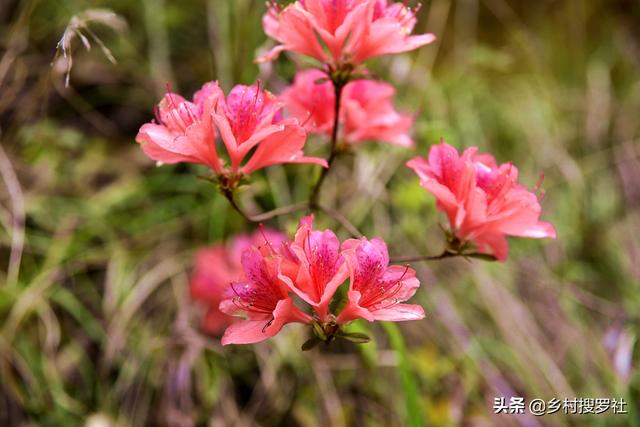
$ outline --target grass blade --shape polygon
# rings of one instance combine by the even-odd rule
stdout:
[[[408,361],[404,339],[397,325],[391,322],[382,322],[383,327],[388,336],[392,348],[396,353],[398,360],[398,369],[401,381],[404,398],[406,414],[405,425],[413,427],[423,427],[426,425],[424,415],[418,401],[418,387],[414,379],[411,368]]]

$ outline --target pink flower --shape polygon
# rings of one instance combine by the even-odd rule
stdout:
[[[355,144],[366,141],[377,140],[412,148],[414,144],[409,134],[414,121],[410,115],[398,113],[393,106],[392,99],[396,91],[390,84],[368,80],[357,80],[346,84],[342,94],[340,124],[341,140],[348,144]],[[282,97],[289,112],[302,123],[304,123],[308,132],[330,135],[333,129],[335,96],[332,82],[317,83],[327,75],[318,70],[301,71],[295,77],[294,84],[283,92]]]
[[[288,268],[283,267],[281,277],[293,292],[312,307],[322,321],[326,320],[329,313],[329,304],[336,290],[348,277],[348,269],[340,252],[340,243],[336,235],[330,230],[319,231],[313,229],[313,215],[302,218],[293,243],[288,248],[291,254],[289,261],[284,263]]]
[[[192,299],[205,303],[207,310],[203,323],[203,329],[210,333],[216,334],[223,330],[234,319],[218,310],[218,306],[224,297],[225,290],[233,280],[237,280],[242,275],[242,271],[229,255],[224,245],[217,245],[212,247],[200,250],[196,255],[195,269],[190,282],[190,291]]]
[[[214,120],[229,155],[231,171],[235,173],[239,172],[249,174],[259,169],[279,163],[312,163],[328,167],[324,159],[303,156],[302,149],[306,141],[306,133],[295,119],[280,120],[279,114],[283,106],[270,92],[261,90],[259,85],[248,86],[238,85],[231,90],[226,100],[221,98],[212,114]],[[241,167],[241,162],[255,147],[255,151],[245,165]]]
[[[288,288],[279,278],[279,271],[282,258],[276,255],[270,247],[260,249],[256,248],[246,249],[242,255],[242,263],[245,279],[231,284],[232,293],[230,297],[222,301],[219,308],[223,312],[230,315],[244,314],[246,319],[233,322],[226,330],[221,341],[222,345],[235,344],[248,344],[262,341],[277,334],[285,324],[294,322],[311,323],[311,317],[296,307],[288,294]]]
[[[218,308],[221,301],[229,296],[230,291],[229,284],[244,277],[241,262],[240,263],[242,253],[251,247],[258,247],[264,245],[268,242],[275,247],[281,245],[287,238],[281,233],[267,228],[256,232],[251,235],[238,235],[226,245],[220,244],[199,250],[196,255],[194,272],[190,282],[190,291],[192,299],[204,303],[208,309],[203,322],[204,329],[209,333],[217,334],[235,319],[223,313]]]
[[[386,245],[383,240],[375,238],[371,240],[361,238],[348,240],[343,243],[343,252],[350,271],[351,278],[349,287],[347,304],[337,318],[337,323],[342,324],[358,318],[363,318],[369,321],[379,320],[394,321],[419,320],[425,317],[423,308],[418,305],[400,304],[413,296],[420,284],[415,275],[415,271],[407,266],[389,266],[389,258]]]
[[[432,147],[427,159],[416,157],[406,164],[420,176],[422,186],[432,193],[437,199],[437,207],[447,214],[453,234],[463,242],[472,241],[481,253],[493,254],[498,260],[504,261],[508,254],[507,235],[512,236],[536,238],[556,238],[556,231],[551,224],[539,221],[541,207],[535,194],[529,191],[517,182],[518,170],[510,163],[498,166],[491,155],[476,155],[477,147],[467,148],[460,157],[455,148],[443,142]]]
[[[251,86],[238,85],[233,88],[226,99],[217,83],[208,83],[194,97],[193,104],[176,95],[168,94],[159,105],[157,123],[149,123],[142,126],[137,138],[146,154],[155,160],[167,163],[188,162],[208,165],[216,174],[234,176],[251,173],[259,169],[276,164],[287,163],[313,163],[327,167],[325,159],[304,156],[302,149],[306,141],[306,133],[295,119],[281,120],[282,104],[269,92],[261,89],[259,84]],[[225,169],[216,151],[215,139],[218,132],[228,153],[230,165]],[[252,151],[250,158],[242,164]]]
[[[152,159],[164,163],[171,163],[185,162],[203,164],[208,166],[217,173],[222,173],[222,164],[215,149],[215,143],[216,133],[212,122],[210,113],[212,104],[220,96],[221,92],[216,82],[211,82],[205,84],[194,96],[193,102],[187,101],[179,95],[168,92],[158,105],[156,109],[156,122],[144,124],[140,129],[136,139],[142,146],[143,152]]]
[[[324,63],[332,62],[335,66],[347,63],[355,65],[375,56],[409,51],[432,42],[436,37],[432,34],[410,36],[416,24],[415,12],[401,3],[384,0],[300,0],[283,8],[275,3],[271,4],[263,19],[263,26],[267,35],[281,43],[257,61],[263,62],[275,59],[282,51],[291,51],[312,57]]]

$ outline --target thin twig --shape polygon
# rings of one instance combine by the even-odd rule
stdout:
[[[391,262],[396,263],[418,262],[427,261],[436,261],[445,259],[458,257],[471,258],[481,259],[487,261],[496,261],[497,259],[493,256],[489,254],[479,253],[463,253],[456,252],[444,251],[442,254],[433,256],[418,255],[416,256],[402,256],[396,257],[391,259]]]
[[[236,202],[232,190],[227,191],[223,191],[224,196],[229,202],[232,208],[246,220],[249,222],[262,222],[282,215],[286,215],[292,213],[310,208],[309,202],[300,202],[282,207],[256,215],[251,215],[245,212]],[[353,236],[359,238],[363,235],[346,217],[336,210],[325,206],[316,205],[314,210],[321,211],[330,217],[339,224]]]
[[[262,213],[254,215],[251,215],[245,212],[236,202],[232,190],[227,191],[223,191],[224,196],[229,202],[232,208],[246,220],[250,222],[261,222],[269,220],[276,217],[307,209],[309,205],[307,202],[301,202],[281,207]]]
[[[354,237],[360,238],[364,235],[358,230],[356,226],[351,223],[347,218],[338,211],[334,209],[320,205],[316,205],[317,209],[323,212],[333,219],[338,223]]]
[[[232,208],[246,220],[250,222],[254,222],[251,219],[250,215],[246,214],[239,206],[235,201],[233,191],[231,190],[223,190],[222,192],[225,197],[229,202]]]
[[[254,222],[260,222],[268,220],[282,215],[286,215],[295,212],[307,209],[309,205],[308,202],[300,202],[296,203],[271,210],[263,213],[251,216],[251,220]]]

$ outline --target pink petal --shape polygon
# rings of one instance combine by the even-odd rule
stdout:
[[[238,165],[242,159],[238,154],[238,144],[232,130],[231,125],[225,114],[221,105],[219,105],[216,112],[211,113],[212,118],[218,130],[229,155],[232,165]]]
[[[553,225],[549,223],[545,222],[538,222],[537,224],[531,225],[521,230],[519,234],[517,234],[521,237],[538,238],[549,238],[556,239],[557,235],[556,231]]]
[[[418,156],[413,158],[406,162],[406,166],[414,171],[418,176],[422,180],[433,179],[431,172],[430,166],[427,160]]]
[[[346,305],[343,309],[338,316],[336,320],[338,324],[344,324],[348,322],[356,319],[361,318],[365,319],[371,322],[375,320],[374,315],[365,308],[358,305],[361,295],[359,291],[350,290],[347,295],[348,297],[348,301]]]
[[[278,132],[273,133],[261,142],[253,155],[247,163],[242,169],[244,173],[249,174],[259,169],[276,164],[285,163],[309,163],[318,164],[327,167],[326,160],[317,158],[305,157],[302,153],[302,149],[306,141],[306,132],[298,125],[290,122],[285,125],[283,130]]]
[[[358,48],[356,52],[354,61],[358,63],[373,57],[387,54],[407,52],[433,42],[435,39],[435,35],[431,34],[418,35],[414,36],[407,36],[406,31],[395,19],[383,18],[372,23],[364,42]]]
[[[430,149],[428,157],[428,163],[433,175],[438,179],[443,181],[448,171],[454,172],[461,167],[460,164],[460,158],[456,149],[450,145],[442,141],[441,143],[433,146]]]
[[[201,249],[196,255],[195,268],[190,284],[190,292],[192,298],[211,303],[216,303],[220,301],[224,289],[228,286],[231,281],[239,279],[242,274],[239,264],[234,265],[229,262],[228,254],[225,247],[221,245],[217,245],[210,248]]]
[[[261,320],[243,320],[237,321],[228,326],[221,340],[222,345],[225,346],[231,344],[250,344],[263,341],[271,337],[264,332],[265,328],[269,321],[268,319],[263,319]]]
[[[198,163],[205,163],[197,158],[189,147],[185,145],[185,141],[178,138],[168,131],[166,127],[159,125],[148,123],[142,126],[135,140],[140,144],[144,153],[153,160],[169,164],[181,162]]]
[[[216,334],[220,332],[225,329],[228,325],[236,320],[236,319],[223,313],[216,307],[211,307],[207,312],[203,321],[203,327],[205,331],[212,334]]]
[[[381,278],[382,282],[389,283],[399,283],[399,289],[393,298],[399,301],[405,301],[413,297],[420,285],[420,283],[416,276],[416,271],[406,266],[397,265],[393,265],[388,267]]]
[[[405,146],[410,146],[414,143],[408,135],[413,124],[413,120],[411,116],[398,113],[393,106],[392,98],[396,90],[389,84],[364,80],[350,82],[345,89],[342,103],[344,118],[343,128],[346,141],[351,144],[366,141],[378,141]]]
[[[374,319],[381,321],[400,321],[419,320],[425,317],[424,309],[421,306],[412,304],[397,304],[390,308],[377,310],[372,312]]]
[[[454,222],[458,211],[461,206],[455,196],[450,189],[443,185],[432,179],[421,181],[421,186],[431,192],[438,202],[438,208],[446,212],[453,224]]]
[[[222,163],[217,154],[215,146],[215,131],[211,126],[204,123],[196,123],[187,128],[184,138],[192,144],[196,157],[213,169],[217,173],[221,173],[223,168]]]
[[[277,39],[284,47],[268,56],[270,57],[275,56],[283,50],[288,50],[310,56],[317,59],[322,62],[326,61],[326,56],[316,36],[313,16],[307,12],[295,3],[283,9],[278,20]],[[273,26],[271,31],[274,32]]]
[[[338,271],[325,286],[324,292],[318,304],[319,311],[324,312],[328,310],[328,307],[337,289],[346,281],[349,276],[349,270],[346,264],[344,262],[340,267]]]
[[[497,234],[488,234],[482,235],[475,239],[474,241],[482,253],[488,253],[494,255],[498,261],[504,262],[507,259],[509,250],[507,240],[504,235],[495,233]]]
[[[312,69],[299,72],[295,75],[294,83],[284,91],[281,96],[285,104],[285,107],[292,117],[295,117],[307,131],[315,133],[324,133],[329,134],[333,124],[334,112],[334,95],[332,83],[327,81],[320,84],[316,83],[317,81],[327,77],[322,71],[315,69]]]
[[[259,342],[276,335],[286,323],[297,322],[309,322],[310,318],[296,308],[289,297],[278,302],[274,310],[272,319],[248,320],[237,321],[228,327],[221,341],[222,345],[235,344],[249,344]]]
[[[268,138],[272,136],[276,136],[281,134],[285,129],[285,125],[278,123],[280,124],[270,125],[265,127],[261,129],[257,129],[247,140],[241,143],[238,147],[237,154],[240,159],[244,159],[245,156],[257,145],[264,142]]]

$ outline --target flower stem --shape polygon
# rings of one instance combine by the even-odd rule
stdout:
[[[229,202],[232,208],[246,220],[252,222],[250,215],[246,214],[239,206],[235,201],[233,192],[234,191],[225,189],[226,190],[222,190],[222,192],[225,197]]]
[[[294,204],[288,205],[278,208],[259,214],[251,216],[251,221],[256,222],[260,222],[268,220],[282,215],[286,215],[295,212],[307,209],[309,204],[306,202],[300,202]]]
[[[334,116],[334,120],[331,139],[330,154],[327,161],[328,167],[323,169],[319,178],[312,190],[309,201],[309,206],[313,209],[319,208],[318,203],[320,194],[320,190],[325,179],[328,174],[337,155],[337,146],[340,114],[342,93],[348,79],[348,76],[346,79],[342,78],[332,78],[335,93]]]
[[[235,200],[232,190],[223,190],[223,194],[230,204],[232,208],[246,220],[250,222],[261,222],[269,220],[276,217],[307,209],[309,204],[306,202],[302,202],[289,205],[274,209],[269,211],[254,215],[250,215],[242,210]]]
[[[449,258],[461,257],[468,258],[472,258],[481,259],[487,261],[496,261],[495,257],[489,254],[479,253],[475,253],[454,252],[446,251],[441,254],[434,256],[426,256],[422,255],[414,256],[403,256],[392,258],[390,262],[395,263],[421,262],[424,261],[437,261]]]
[[[233,209],[249,222],[260,222],[268,220],[278,216],[287,214],[307,209],[323,212],[339,224],[353,236],[358,238],[363,236],[361,232],[346,217],[336,210],[319,204],[320,191],[323,183],[329,172],[337,156],[338,152],[337,146],[338,144],[339,124],[342,94],[345,85],[349,82],[352,70],[348,67],[343,70],[333,70],[328,72],[335,90],[334,117],[329,157],[327,158],[328,167],[322,169],[321,175],[311,191],[310,197],[308,202],[301,202],[275,209],[261,214],[251,215],[245,212],[235,201],[233,187],[226,186],[222,188],[222,192],[229,202]]]
[[[274,209],[260,214],[252,215],[248,214],[239,206],[235,200],[233,190],[225,189],[221,191],[229,202],[232,208],[247,221],[257,223],[266,221],[276,217],[311,208],[308,202],[301,202]],[[363,236],[356,226],[351,223],[346,217],[336,210],[326,207],[317,204],[314,209],[321,211],[330,217],[339,224],[353,236],[358,238]]]
[[[315,205],[317,209],[323,212],[331,218],[338,223],[354,237],[358,238],[363,237],[363,234],[359,231],[355,225],[351,223],[348,219],[337,210],[319,205]]]

